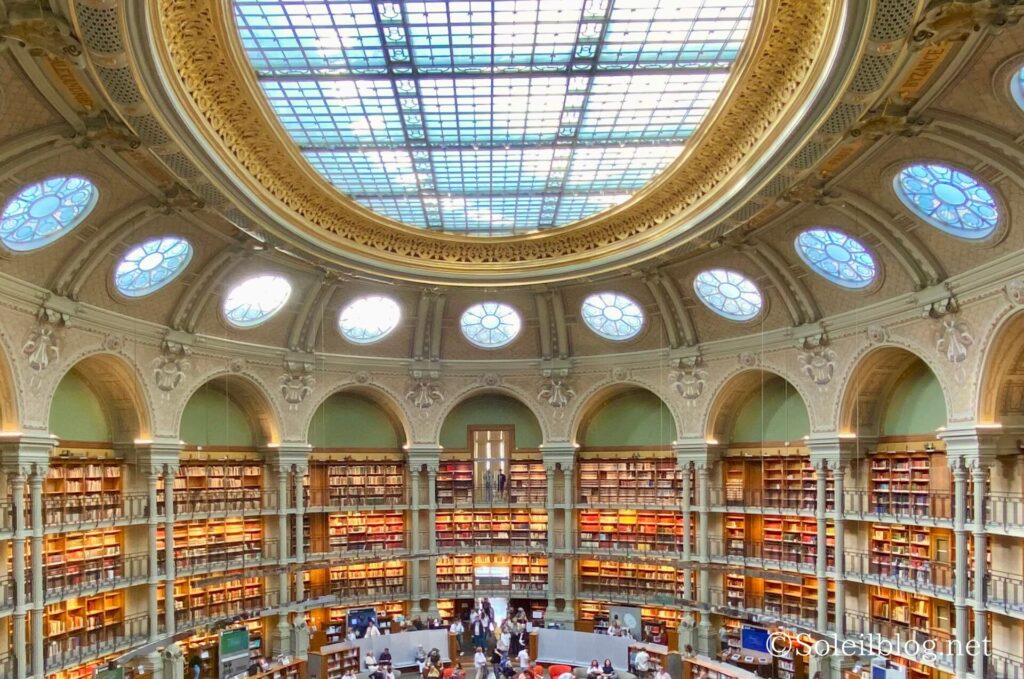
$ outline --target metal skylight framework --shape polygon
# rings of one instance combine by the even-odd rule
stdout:
[[[275,113],[313,167],[340,190],[375,211],[414,226],[470,235],[510,235],[567,224],[621,203],[671,163],[719,95],[746,36],[756,0],[499,0],[495,1],[235,0],[235,16],[244,48]]]

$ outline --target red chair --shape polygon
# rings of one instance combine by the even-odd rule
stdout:
[[[544,675],[545,668],[538,664],[533,667],[533,671],[534,675],[537,679],[543,679]]]
[[[443,679],[450,679],[450,678],[454,672],[454,667],[446,667],[443,671]]]
[[[550,679],[558,679],[562,674],[567,673],[571,673],[573,668],[571,666],[559,664],[554,664],[549,667],[549,673]]]

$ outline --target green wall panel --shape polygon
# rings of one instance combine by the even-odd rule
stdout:
[[[309,431],[309,441],[312,446],[319,448],[373,448],[394,450],[404,444],[404,435],[400,435],[388,413],[377,404],[365,398],[351,394],[338,393],[328,398],[315,413]]]
[[[615,395],[597,409],[590,418],[580,441],[581,445],[591,448],[640,446],[669,446],[676,438],[676,426],[673,416],[662,401],[653,393],[640,388]]]
[[[945,404],[940,384],[929,368],[922,362],[917,362],[903,374],[893,390],[885,409],[882,432],[883,435],[907,435],[932,434],[940,427],[945,426],[947,420]]]
[[[78,372],[72,370],[67,373],[57,387],[51,404],[50,417],[50,431],[59,438],[65,440],[99,442],[110,442],[112,438],[109,423],[101,401]]]
[[[484,394],[466,400],[455,406],[443,423],[440,436],[440,443],[445,449],[467,449],[468,441],[467,426],[510,425],[515,426],[515,444],[517,448],[539,448],[542,442],[541,428],[531,410],[517,399],[499,394]]]
[[[737,413],[730,441],[736,442],[779,441],[797,442],[809,433],[809,418],[805,404],[795,388],[782,378],[770,377],[741,404]]]
[[[204,385],[191,398],[185,408],[182,419],[180,436],[187,445],[212,446],[254,447],[256,443],[249,420],[242,408],[232,399],[220,390],[209,385]]]

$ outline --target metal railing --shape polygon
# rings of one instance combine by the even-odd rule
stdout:
[[[507,483],[503,486],[480,484],[475,484],[471,486],[460,486],[452,490],[452,495],[448,496],[447,489],[438,488],[435,494],[437,505],[443,507],[470,505],[480,507],[488,506],[519,509],[526,507],[532,507],[545,506],[547,499],[547,491],[546,484],[536,484],[527,486],[513,485]]]
[[[175,608],[175,628],[181,629],[203,625],[212,621],[236,617],[241,618],[254,617],[264,611],[278,607],[280,599],[277,591],[263,592],[254,589],[253,594],[248,594],[243,591],[242,595],[237,598],[207,604],[203,606],[188,608]],[[160,623],[162,627],[164,617],[161,612]]]
[[[15,587],[13,578],[9,575],[0,578],[0,608],[8,608],[13,606],[14,600]]]
[[[988,670],[985,675],[991,679],[1024,679],[1024,658],[993,649],[987,659],[988,665]]]
[[[305,542],[305,556],[307,560],[331,557],[339,557],[346,562],[354,560],[373,560],[378,557],[382,560],[397,558],[407,552],[407,540],[403,538],[401,544],[390,547],[382,547],[368,543],[364,543],[360,546],[351,546],[345,543],[339,544],[333,542],[338,539],[343,540],[345,539],[344,538],[315,537]],[[292,553],[296,552],[293,547]]]
[[[576,499],[576,504],[582,508],[607,505],[614,507],[662,507],[668,509],[680,509],[682,502],[681,490],[648,487],[644,488],[608,486],[599,488],[581,488],[577,490]]]
[[[890,496],[896,493],[880,494],[867,490],[849,489],[844,492],[844,514],[848,516],[858,516],[864,518],[882,518],[893,517],[903,519],[951,520],[953,513],[953,494],[944,492],[933,492],[926,495],[914,495],[912,501],[902,502],[892,502]],[[911,498],[910,493],[905,494]]]
[[[90,660],[143,641],[148,637],[148,614],[126,619],[118,623],[105,625],[93,630],[86,629],[76,634],[55,639],[48,638],[44,647],[45,653],[44,668],[47,673],[56,671],[64,667],[82,664]]]
[[[43,523],[45,528],[60,527],[71,529],[77,526],[113,521],[133,521],[146,519],[148,515],[147,507],[148,499],[147,494],[123,494],[119,492],[99,492],[92,495],[43,496]],[[30,510],[26,507],[26,526],[31,524]]]
[[[44,566],[46,600],[58,600],[80,595],[84,591],[100,588],[106,589],[117,588],[146,580],[148,575],[148,553],[102,557],[102,566],[88,571],[81,570],[81,564],[52,563]]]
[[[175,518],[192,515],[230,512],[235,513],[257,513],[267,510],[274,510],[277,506],[277,492],[252,488],[225,488],[196,490],[180,489],[174,490],[174,508]],[[158,503],[160,515],[166,514],[162,499]]]
[[[888,648],[896,655],[920,662],[929,662],[935,666],[952,669],[954,665],[954,656],[949,638],[936,637],[922,630],[912,628],[908,625],[882,620],[857,611],[847,611],[844,619],[847,638],[858,639],[869,649],[883,639],[889,642]],[[967,657],[969,669],[971,664],[971,658]]]
[[[858,577],[866,582],[883,585],[893,588],[949,596],[953,595],[954,579],[954,563],[911,558],[907,556],[891,555],[888,563],[878,561],[878,556],[864,551],[846,550],[844,554],[844,562],[847,575],[851,577]]]
[[[258,542],[211,543],[195,547],[175,547],[175,567],[178,572],[201,570],[213,568],[238,568],[264,565],[264,562],[275,562],[279,557],[278,540],[262,540]],[[158,561],[161,572],[166,573],[166,553],[161,549],[158,554]]]
[[[789,542],[768,542],[745,540],[741,541],[727,538],[711,538],[709,542],[711,558],[725,560],[729,562],[743,563],[748,566],[772,568],[788,568],[796,570],[814,568],[817,561],[817,543]],[[826,553],[826,568],[834,568],[834,548],[828,547]]]
[[[801,489],[751,489],[716,486],[711,486],[709,490],[709,506],[716,508],[754,508],[782,512],[814,512],[817,505],[814,494]],[[828,495],[825,509],[830,510],[834,508],[834,499]]]
[[[403,508],[409,504],[409,489],[403,486],[402,493],[398,495],[383,496],[370,494],[360,494],[354,497],[348,493],[346,488],[305,488],[303,495],[306,508],[312,510],[325,510],[353,508],[357,507],[378,510],[383,510]]]
[[[635,540],[628,541],[612,539],[602,540],[584,539],[577,532],[576,549],[588,553],[612,553],[623,556],[636,555],[640,557],[666,555],[678,555],[683,553],[683,544],[678,536],[670,535],[637,535]],[[696,541],[691,539],[693,549],[696,545]]]
[[[1005,611],[1011,611],[1024,612],[1024,579],[1019,574],[989,570],[986,574],[986,604],[988,608],[999,608]],[[972,592],[974,584],[974,575],[972,571],[969,575],[969,581]]]
[[[1004,528],[1019,528],[1024,527],[1024,499],[1020,494],[998,493],[987,493],[986,498],[986,525]]]

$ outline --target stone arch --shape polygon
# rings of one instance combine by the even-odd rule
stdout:
[[[113,442],[126,443],[141,439],[151,439],[153,435],[152,408],[141,377],[131,362],[116,354],[104,351],[89,354],[76,358],[53,384],[46,406],[48,423],[57,387],[68,373],[77,372],[96,393],[104,408]]]
[[[1001,423],[1005,426],[1018,426],[1024,423],[1024,310],[1017,309],[1007,314],[995,324],[983,351],[984,360],[977,383],[976,407],[976,422],[983,424]]]
[[[444,424],[455,409],[461,404],[478,396],[496,394],[511,398],[521,403],[534,417],[540,430],[542,443],[550,440],[550,434],[548,424],[543,412],[539,409],[525,393],[510,385],[501,384],[492,386],[471,385],[456,393],[445,405],[444,409],[437,413],[433,431],[431,432],[432,442],[441,445],[441,435]]]
[[[0,432],[15,432],[21,429],[21,418],[18,397],[19,390],[16,381],[16,375],[9,360],[10,354],[4,333],[0,331]]]
[[[809,396],[796,382],[780,371],[766,366],[747,368],[740,368],[725,377],[712,395],[704,422],[704,435],[706,440],[725,444],[730,441],[740,406],[759,388],[768,381],[780,380],[797,395],[804,407],[809,422],[813,422]]]
[[[273,445],[281,442],[281,417],[269,395],[269,391],[259,379],[252,375],[221,370],[205,376],[196,382],[181,401],[175,419],[176,431],[180,433],[185,409],[190,401],[201,388],[208,386],[222,392],[237,403],[245,414],[258,445]]]
[[[669,401],[661,394],[647,385],[631,381],[627,382],[608,382],[599,384],[593,387],[580,398],[578,408],[574,414],[570,430],[570,440],[581,446],[580,436],[585,432],[593,417],[609,400],[632,391],[642,391],[650,394],[661,402],[671,417],[676,440],[681,437],[681,425],[679,417],[672,409]]]
[[[350,394],[364,398],[381,408],[390,418],[406,444],[412,441],[412,426],[406,413],[397,397],[384,389],[375,385],[353,383],[337,387],[326,392],[317,400],[312,403],[304,420],[302,430],[308,438],[308,433],[313,423],[313,419],[321,407],[332,397],[339,394]]]
[[[846,373],[838,382],[843,385],[836,412],[836,431],[841,435],[876,436],[881,434],[885,408],[897,383],[906,372],[919,362],[925,365],[941,386],[947,419],[952,411],[949,387],[945,384],[943,373],[924,355],[909,346],[888,344],[870,347],[852,360]]]

